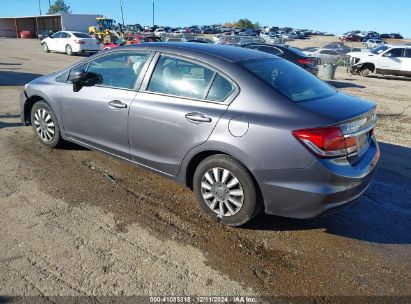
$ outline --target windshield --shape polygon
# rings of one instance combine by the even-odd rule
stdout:
[[[87,35],[89,34],[81,33],[72,33],[75,37],[80,38],[91,38],[91,36]]]
[[[254,75],[261,79],[273,88],[295,102],[300,102],[314,99],[318,99],[328,97],[337,93],[336,90],[308,72],[294,64],[282,59],[272,58],[267,59],[262,59],[240,62],[243,67]]]
[[[388,46],[382,45],[384,46],[380,46],[372,49],[371,52],[374,54],[379,54],[383,52],[389,48]]]
[[[100,23],[103,29],[112,29],[113,25],[113,20],[109,19],[102,19],[104,20],[100,20]]]

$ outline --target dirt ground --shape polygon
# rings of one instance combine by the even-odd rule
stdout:
[[[334,296],[358,296],[411,297],[411,135],[411,79],[388,77],[369,77],[351,76],[341,68],[331,84],[345,92],[376,101],[378,108],[378,126],[376,132],[382,152],[380,165],[374,182],[357,203],[335,214],[311,220],[295,220],[263,215],[243,228],[227,228],[211,221],[202,213],[190,191],[168,180],[102,154],[73,145],[55,151],[42,146],[35,138],[31,128],[20,125],[18,97],[25,83],[37,77],[63,68],[81,59],[60,54],[44,54],[37,40],[0,39],[0,296],[20,296],[155,295],[221,295],[296,296],[317,297],[331,303]],[[326,37],[312,39],[311,45],[325,43]]]

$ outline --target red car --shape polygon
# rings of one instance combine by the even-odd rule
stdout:
[[[160,37],[152,36],[134,35],[130,35],[123,38],[123,39],[125,42],[125,44],[139,44],[149,42],[160,42],[162,41]]]

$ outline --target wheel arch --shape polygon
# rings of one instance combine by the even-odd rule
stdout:
[[[234,156],[229,153],[224,152],[216,149],[208,150],[199,152],[192,156],[187,165],[185,169],[185,179],[184,181],[186,186],[192,190],[193,190],[193,182],[194,174],[199,164],[205,159],[209,157],[214,155],[221,154],[226,155],[232,158],[244,166],[244,167],[250,175],[254,183],[256,190],[258,199],[263,203],[263,198],[261,189],[259,184],[253,173],[250,170],[241,160]]]
[[[363,63],[362,68],[365,69],[363,68],[368,68],[371,72],[375,72],[375,64],[371,62],[365,62],[367,63]]]
[[[24,105],[24,121],[27,125],[31,125],[31,111],[35,103],[40,102],[38,101],[43,101],[45,102],[51,107],[50,103],[46,102],[48,101],[42,97],[37,95],[33,95],[27,99]]]

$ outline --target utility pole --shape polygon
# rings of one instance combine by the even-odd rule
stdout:
[[[42,1],[38,0],[39,9],[40,15],[42,15],[41,8],[41,2]]]
[[[51,7],[51,0],[47,1],[49,2],[49,10]]]
[[[124,22],[123,7],[123,0],[120,0],[121,11],[122,19],[122,23],[124,26]]]
[[[152,7],[152,12],[153,26],[155,25],[155,4],[153,0]]]

